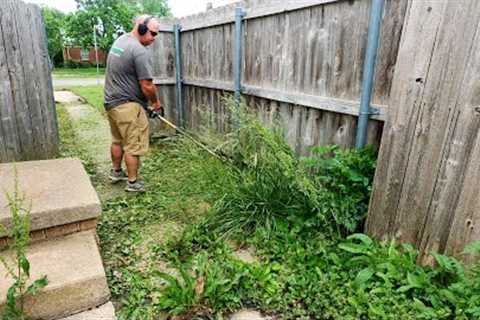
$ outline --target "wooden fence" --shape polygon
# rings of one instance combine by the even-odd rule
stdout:
[[[234,25],[235,7],[240,6],[247,12],[244,21],[242,67],[242,91],[249,106],[254,109],[265,123],[279,122],[284,128],[286,137],[290,145],[300,154],[307,154],[311,146],[335,143],[346,147],[354,144],[361,89],[361,83],[371,1],[367,0],[309,0],[291,1],[269,0],[252,0],[214,9],[201,14],[176,21],[182,26],[181,38],[184,109],[187,127],[198,128],[205,124],[221,132],[228,130],[229,114],[221,98],[233,90],[233,75]],[[379,145],[383,126],[407,3],[407,1],[386,0],[372,103],[381,111],[379,115],[372,116],[369,126],[368,142]],[[156,42],[155,48],[156,74],[156,83],[167,107],[168,115],[174,119],[175,115],[174,74],[175,70],[173,33],[164,33]],[[172,21],[165,29],[172,30]]]
[[[58,146],[58,133],[52,84],[51,79],[45,28],[39,6],[24,3],[17,0],[1,0],[0,6],[0,162],[50,158],[56,154]]]
[[[480,2],[476,0],[441,1],[433,0],[410,1],[396,67],[386,126],[384,130],[367,224],[367,231],[378,238],[395,238],[415,244],[422,252],[421,260],[427,262],[431,259],[425,254],[430,251],[459,255],[467,243],[480,239],[480,20]]]
[[[421,252],[419,260],[429,263],[431,259],[427,252],[435,251],[459,256],[466,244],[480,238],[480,53],[480,2],[476,0],[390,0],[385,5],[372,103],[382,111],[370,121],[369,143],[379,144],[383,128],[378,164],[366,227],[366,232],[378,238],[394,238],[414,244]],[[248,103],[267,124],[278,118],[283,125],[288,142],[301,154],[308,153],[309,146],[334,143],[350,147],[354,140],[370,6],[370,0],[305,0],[291,1],[256,0],[239,3],[247,12],[244,20],[242,78],[243,93]],[[184,104],[188,127],[198,128],[203,115],[208,115],[209,124],[221,131],[227,130],[226,112],[219,98],[233,89],[234,4],[178,21],[183,27],[181,43],[184,86]],[[174,68],[173,57],[167,71],[159,70],[157,82],[162,93],[171,79]],[[163,52],[157,51],[157,56],[174,54],[173,45]],[[174,106],[174,95],[170,94],[169,106]]]

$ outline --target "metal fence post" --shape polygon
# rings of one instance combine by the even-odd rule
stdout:
[[[369,26],[367,46],[364,65],[360,111],[358,120],[356,140],[356,147],[361,148],[365,146],[367,137],[368,121],[370,113],[371,114],[375,112],[370,106],[373,84],[375,67],[380,31],[384,1],[385,0],[372,0],[372,5]]]
[[[176,105],[177,119],[177,123],[179,127],[184,127],[183,98],[183,80],[182,75],[181,52],[181,38],[180,40],[181,25],[175,23],[174,27],[175,45],[175,61],[176,79],[175,83],[176,87]]]
[[[241,91],[241,79],[242,57],[242,21],[245,13],[241,7],[237,7],[235,11],[235,36],[234,59],[234,95],[235,105],[237,109],[236,111],[237,113],[240,105]],[[238,124],[238,119],[235,119],[236,124]]]

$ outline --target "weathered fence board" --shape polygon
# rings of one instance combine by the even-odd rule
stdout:
[[[1,137],[0,162],[20,160],[44,159],[55,155],[58,147],[58,133],[48,57],[48,51],[46,45],[46,36],[43,21],[39,7],[33,5],[29,5],[17,0],[5,0],[0,3],[0,41],[2,49],[0,53],[0,71],[2,84],[0,88],[0,113],[1,117],[0,128]]]
[[[154,75],[158,78],[154,80],[157,85],[159,97],[165,109],[165,116],[172,121],[176,120],[175,100],[175,57],[174,38],[173,33],[165,32],[163,32],[158,35],[156,40],[153,45],[153,49],[155,53],[155,58],[153,62]],[[165,21],[162,25],[165,30],[170,30],[173,32],[173,22],[171,27],[168,29]]]
[[[204,103],[210,101],[221,104],[211,106],[211,110],[229,111],[222,107],[222,99],[210,99],[210,97],[233,90],[233,78],[234,8],[239,5],[245,9],[243,44],[242,87],[246,100],[254,105],[268,104],[276,107],[287,121],[283,121],[285,131],[292,146],[304,154],[311,144],[337,143],[344,146],[353,146],[361,89],[361,83],[371,1],[367,0],[316,0],[300,1],[252,0],[211,10],[201,14],[178,20],[182,25],[181,43],[183,75],[185,91],[184,104],[187,117],[197,115],[197,109],[205,108]],[[378,145],[383,124],[379,121],[385,118],[397,52],[408,1],[387,0],[385,8],[376,73],[373,100],[374,106],[380,109],[380,115],[373,115],[370,124],[369,142]],[[173,78],[164,74],[156,74],[160,91]],[[260,108],[259,116],[265,119],[269,117]],[[196,118],[186,122],[193,125],[199,122]],[[229,120],[229,114],[216,117]],[[294,135],[299,141],[292,141]],[[304,132],[310,137],[303,137]]]
[[[36,19],[36,24],[39,26],[37,30],[38,40],[34,42],[38,51],[37,59],[39,59],[38,66],[39,66],[44,78],[40,77],[40,88],[42,96],[43,113],[43,118],[46,128],[46,146],[44,150],[46,151],[46,157],[50,157],[52,155],[57,153],[59,142],[57,115],[55,105],[53,84],[51,76],[51,63],[49,59],[47,36],[45,26],[45,22],[41,13],[37,6],[30,5],[29,7]]]
[[[281,13],[289,12],[320,5],[341,1],[343,0],[286,0],[282,1],[272,0],[258,0],[248,1],[241,1],[225,6],[214,9],[215,14],[212,16],[211,12],[206,12],[180,19],[180,22],[183,26],[184,31],[188,31],[226,24],[234,22],[234,18],[231,13],[238,6],[239,6],[247,10],[244,20],[264,17]]]
[[[13,98],[9,72],[7,66],[7,59],[5,50],[0,50],[0,79],[1,83],[0,92],[0,100],[1,106],[0,110],[1,122],[0,128],[1,142],[0,150],[1,154],[1,159],[14,159],[17,154],[19,154],[19,148],[20,144],[19,137],[15,134],[9,134],[15,131],[14,125],[15,113],[13,108],[14,102]],[[3,33],[3,25],[0,20],[0,48],[5,48],[5,37]],[[0,19],[2,18],[1,11],[0,12]]]
[[[8,135],[17,135],[20,141],[21,153],[34,154],[34,147],[31,122],[28,105],[27,96],[24,91],[27,84],[23,70],[22,49],[23,44],[19,38],[20,34],[17,29],[17,22],[20,23],[15,14],[19,9],[19,2],[15,0],[5,0],[2,6],[2,32],[4,35],[4,47],[6,51],[6,62],[8,69],[14,101],[14,113],[10,115],[11,119],[16,122],[15,131],[5,132]]]
[[[384,131],[366,230],[373,235],[382,238],[397,238],[417,245],[422,252],[421,261],[430,262],[426,252],[433,251],[458,254],[467,242],[480,239],[479,234],[480,216],[476,210],[479,202],[478,188],[471,179],[478,176],[478,164],[474,157],[478,152],[478,131],[480,127],[479,113],[474,110],[480,103],[478,69],[480,65],[479,44],[480,2],[471,0],[453,1],[409,1],[410,6],[401,43],[390,103],[387,125]]]
[[[246,95],[245,99],[252,111],[256,113],[265,125],[270,126],[274,124],[279,125],[284,129],[286,140],[298,153],[304,155],[309,153],[311,147],[319,145],[336,144],[346,147],[354,144],[356,129],[354,116],[338,114],[278,101]],[[225,103],[225,97],[231,96],[230,92],[195,86],[185,86],[185,100],[190,102],[185,104],[186,112],[187,126],[192,129],[203,130],[210,128],[216,129],[220,132],[229,132],[231,115]],[[383,122],[376,122],[376,125],[369,126],[368,142],[372,145],[379,142],[383,126]]]

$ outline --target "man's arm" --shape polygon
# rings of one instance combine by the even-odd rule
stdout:
[[[161,103],[157,96],[156,86],[154,85],[152,80],[151,79],[147,79],[145,80],[139,80],[141,89],[145,97],[150,101],[152,108],[156,111],[160,110],[162,107]]]

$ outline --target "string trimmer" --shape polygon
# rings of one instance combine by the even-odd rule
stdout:
[[[209,153],[210,154],[222,161],[226,160],[215,152],[210,149],[204,144],[201,142],[197,140],[191,135],[171,122],[164,118],[163,113],[164,112],[160,113],[149,109],[149,117],[155,119],[155,118],[160,120],[175,130],[189,139],[193,142],[198,146]]]

